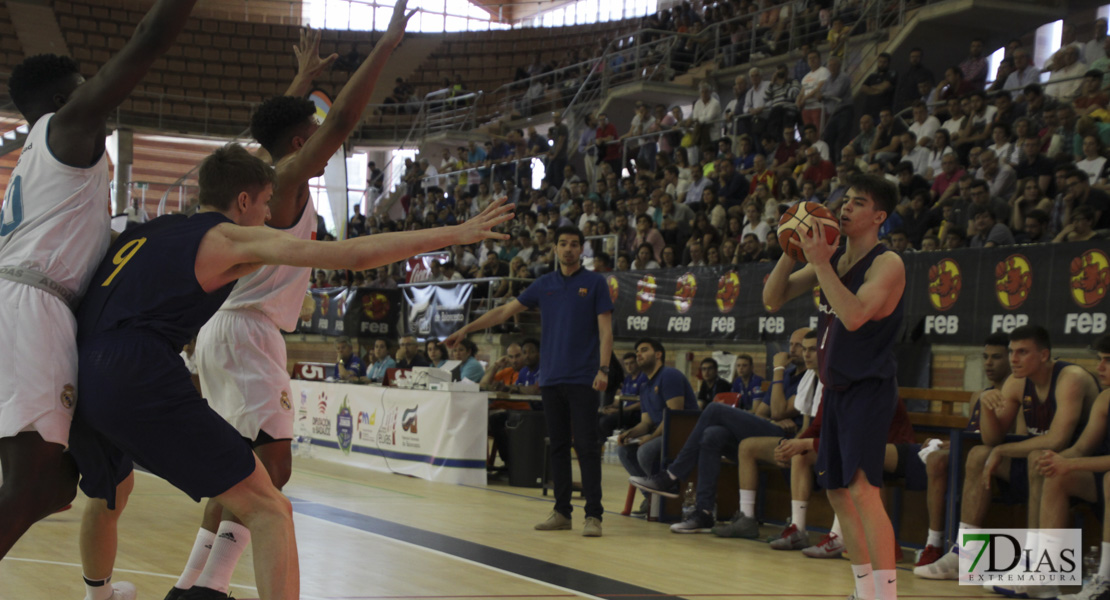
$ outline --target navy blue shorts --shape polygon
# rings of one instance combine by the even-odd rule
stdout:
[[[862,470],[870,484],[880,488],[883,483],[883,469],[886,441],[897,404],[897,381],[891,379],[868,379],[853,384],[846,390],[825,389],[824,408],[817,460],[818,483],[827,490],[848,487],[858,470]]]
[[[88,497],[107,499],[110,508],[115,508],[115,489],[132,471],[133,461],[176,486],[195,500],[219,495],[248,477],[255,468],[255,458],[250,446],[237,431],[213,410],[197,391],[181,358],[164,339],[145,332],[125,331],[99,335],[79,345],[78,397],[70,437],[70,449],[81,474],[80,487]]]
[[[920,459],[918,452],[923,448],[921,444],[914,443],[910,444],[899,444],[895,446],[898,458],[898,462],[895,471],[892,475],[897,478],[903,478],[907,491],[922,491],[927,489],[928,479],[925,463]]]
[[[1002,480],[999,483],[1002,490],[999,499],[1005,504],[1023,504],[1028,502],[1029,487],[1028,482],[1028,463],[1026,458],[1011,458],[1009,477],[1009,481]]]

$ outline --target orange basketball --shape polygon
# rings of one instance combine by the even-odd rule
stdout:
[[[799,243],[800,235],[808,235],[811,229],[817,227],[816,234],[824,234],[824,239],[829,243],[836,239],[840,232],[837,218],[825,206],[811,202],[801,202],[789,208],[781,218],[778,226],[777,233],[779,243],[785,253],[795,260],[803,263],[807,262]]]

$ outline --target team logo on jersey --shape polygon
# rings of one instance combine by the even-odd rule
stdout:
[[[390,303],[387,297],[383,294],[376,292],[365,294],[362,298],[362,308],[365,315],[371,319],[375,320],[379,320],[383,319],[387,316],[390,309]]]
[[[610,298],[613,303],[617,301],[619,294],[619,282],[617,276],[608,276],[607,279],[608,289]]]
[[[1090,308],[1095,306],[1105,297],[1110,286],[1110,261],[1102,250],[1092,249],[1073,259],[1070,265],[1070,286],[1072,299],[1082,308]]]
[[[638,313],[644,313],[648,311],[655,299],[656,287],[656,279],[651,275],[646,275],[637,282],[636,302],[636,309]]]
[[[821,289],[819,285],[813,288],[812,292],[812,296],[814,304],[816,308],[820,309],[821,303]]]
[[[339,447],[345,454],[349,453],[352,444],[353,428],[353,416],[350,408],[348,404],[348,398],[345,396],[336,417],[336,428]]]
[[[283,390],[280,395],[280,404],[283,409],[287,411],[291,410],[292,408],[291,402],[289,398],[289,394],[287,390]]]
[[[997,263],[995,271],[996,282],[995,287],[998,299],[1001,305],[1008,310],[1016,309],[1028,299],[1032,286],[1032,270],[1027,258],[1019,254],[1014,254]]]
[[[677,311],[681,314],[688,312],[692,305],[697,292],[697,281],[695,276],[691,273],[686,273],[677,278],[674,304]]]
[[[931,266],[928,273],[929,281],[928,290],[930,302],[937,310],[945,311],[951,308],[957,301],[962,287],[962,278],[958,263],[950,258],[945,258],[935,265]]]
[[[75,403],[76,398],[75,389],[72,384],[64,384],[60,398],[61,404],[66,409],[72,409]]]
[[[739,294],[740,282],[738,275],[735,271],[729,271],[719,278],[716,296],[716,303],[718,308],[721,313],[729,313],[734,307]]]

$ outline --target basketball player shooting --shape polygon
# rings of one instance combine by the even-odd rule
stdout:
[[[902,324],[905,269],[901,258],[878,242],[878,230],[899,201],[897,188],[883,178],[866,175],[852,178],[840,215],[841,234],[847,242],[838,248],[839,238],[801,230],[797,243],[809,264],[795,271],[796,261],[785,251],[767,280],[762,297],[770,311],[820,285],[818,344],[819,373],[826,390],[824,421],[817,462],[818,478],[842,524],[845,545],[850,555],[856,588],[850,599],[875,598],[889,600],[897,597],[893,527],[880,499],[885,438],[897,403],[896,363],[893,349]]]
[[[72,58],[49,54],[31,56],[13,69],[9,83],[10,96],[30,127],[19,161],[9,180],[0,221],[0,326],[9,342],[0,346],[0,469],[4,475],[0,493],[0,560],[32,524],[69,503],[76,494],[77,472],[65,452],[77,393],[76,324],[73,311],[110,243],[109,174],[105,145],[108,117],[129,95],[157,59],[170,48],[187,21],[196,0],[158,0],[143,19],[126,45],[86,82]]]

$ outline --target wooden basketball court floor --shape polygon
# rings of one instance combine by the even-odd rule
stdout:
[[[598,598],[620,600],[656,598],[778,599],[847,598],[853,584],[848,561],[807,559],[798,552],[777,552],[761,541],[674,534],[663,524],[620,516],[627,488],[627,475],[619,464],[603,464],[605,505],[604,538],[581,538],[582,502],[576,495],[573,531],[541,532],[532,530],[552,509],[552,500],[535,490],[494,483],[485,488],[450,485],[296,457],[292,478],[285,491],[293,503],[300,558],[302,597],[306,600],[366,600]],[[174,583],[188,555],[199,524],[201,507],[159,478],[141,472],[121,525],[115,579],[135,582],[141,599],[160,600]],[[83,499],[80,495],[73,508],[36,524],[0,563],[0,600],[79,599],[84,596],[77,542]],[[940,599],[993,597],[973,587],[914,578],[910,561],[899,564],[900,598]],[[236,598],[257,598],[249,549],[234,574],[232,593]],[[778,535],[780,527],[764,526],[764,536]]]

